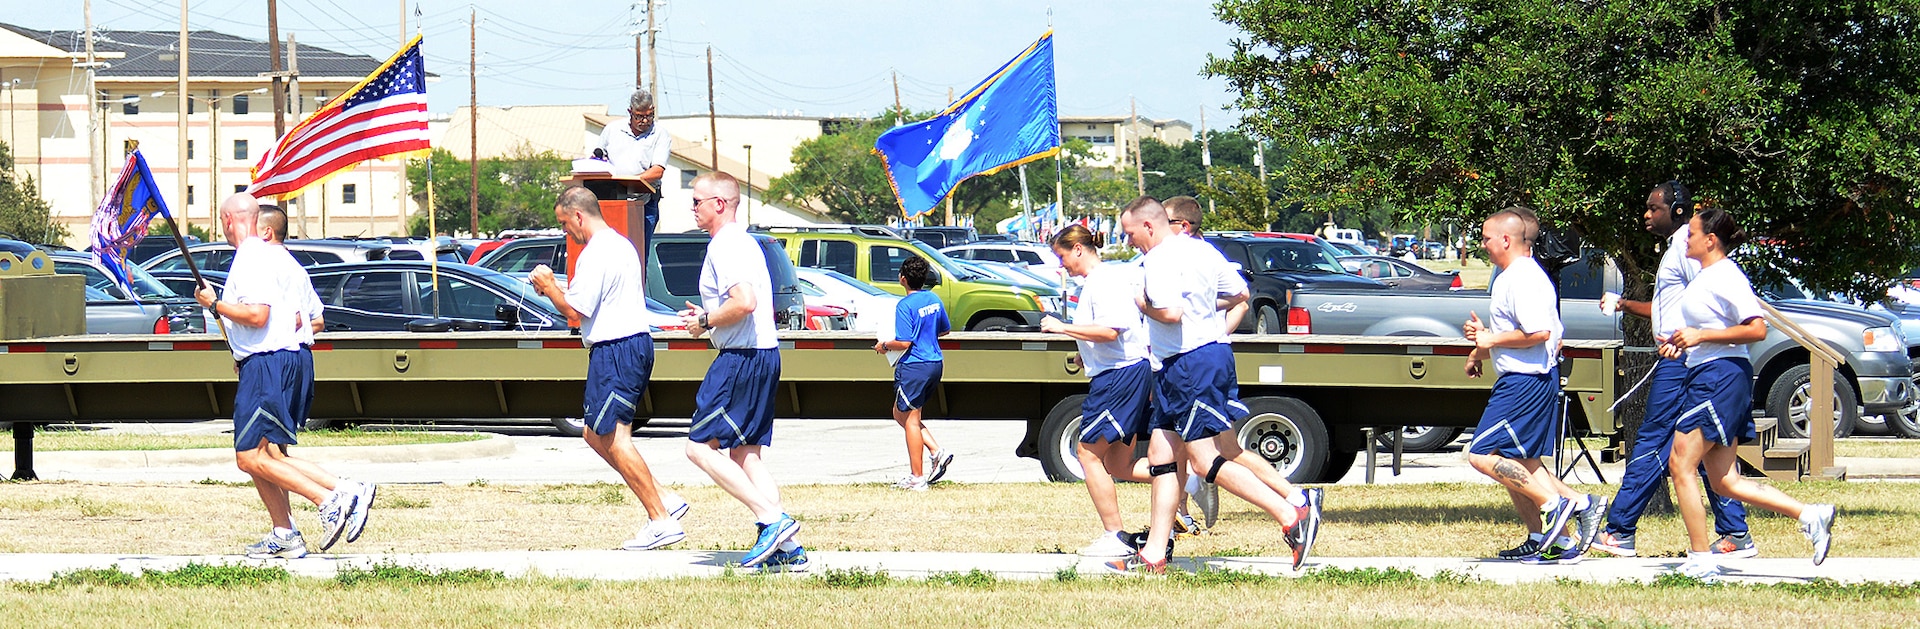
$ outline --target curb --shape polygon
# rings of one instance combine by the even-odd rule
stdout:
[[[463,442],[380,446],[337,446],[295,447],[295,451],[301,458],[318,463],[402,463],[467,459],[509,456],[516,451],[512,439],[496,434],[484,439]],[[35,452],[36,465],[48,467],[77,468],[117,468],[186,467],[230,464],[234,462],[234,451],[229,448],[198,448],[181,450],[69,451]]]

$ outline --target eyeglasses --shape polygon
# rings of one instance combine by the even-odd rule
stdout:
[[[703,198],[697,197],[693,197],[693,208],[697,210],[699,208],[709,201],[719,200],[723,197],[713,196]]]
[[[656,114],[654,111],[640,112],[636,112],[629,110],[630,117],[636,120],[652,121],[656,119]]]

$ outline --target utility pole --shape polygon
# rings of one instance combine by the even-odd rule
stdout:
[[[746,153],[745,197],[746,203],[743,208],[743,223],[749,226],[752,225],[751,219],[752,181],[753,176],[751,155],[753,146],[750,144],[744,144],[743,147]]]
[[[1264,220],[1271,224],[1270,207],[1270,198],[1267,193],[1266,182],[1266,167],[1264,157],[1264,142],[1255,137],[1256,153],[1254,157],[1254,162],[1257,168],[1262,190],[1262,215]]]
[[[1213,179],[1211,171],[1211,164],[1210,147],[1206,124],[1206,108],[1203,104],[1200,114],[1200,130],[1203,149],[1202,160],[1203,169],[1207,186],[1211,189],[1213,185]],[[1215,213],[1215,203],[1214,194],[1208,194],[1208,214]]]
[[[647,31],[638,31],[634,32],[635,40],[635,90],[645,89],[647,85],[644,80],[644,75],[646,68],[643,57],[645,50],[645,43],[644,39]],[[636,2],[633,6],[637,9],[641,4]],[[634,26],[638,26],[637,15]],[[647,11],[651,18],[650,6]]]
[[[945,217],[945,226],[955,226],[954,206],[953,193],[958,190],[950,190],[945,201],[946,210]],[[953,90],[950,86],[947,90],[947,99],[950,107],[954,101]],[[898,101],[897,82],[896,77],[896,101]]]
[[[470,134],[470,186],[469,201],[470,233],[475,237],[479,235],[478,220],[479,207],[478,202],[478,181],[479,175],[477,141],[477,10],[470,5],[470,118],[469,122]],[[438,234],[429,234],[430,240]]]
[[[100,107],[97,103],[98,97],[95,79],[97,65],[95,51],[93,23],[91,19],[91,0],[85,0],[83,9],[85,24],[86,88],[88,100],[89,124],[89,135],[88,144],[92,144],[92,138],[95,133],[105,134],[101,124]],[[98,160],[90,160],[91,192],[96,204],[104,195],[104,174],[107,154],[104,150],[104,138],[101,142],[102,150]]]
[[[1138,124],[1137,103],[1134,98],[1130,96],[1130,114],[1127,132],[1127,141],[1131,145],[1136,169],[1136,180],[1138,195],[1145,196],[1144,185],[1144,165],[1140,157],[1140,145],[1136,132]],[[1126,150],[1123,145],[1122,151]]]
[[[274,130],[275,142],[285,134],[285,102],[286,96],[282,79],[283,68],[277,22],[277,0],[267,0],[268,18],[268,35],[271,81],[271,95],[274,105]]]
[[[405,45],[407,38],[405,33],[407,24],[407,19],[406,0],[398,0],[399,10],[399,41],[401,46]]]
[[[647,0],[647,34],[648,78],[647,84],[649,92],[655,103],[656,108],[660,108],[658,84],[657,80],[658,68],[656,46],[656,32],[655,11],[659,0]]]
[[[180,0],[180,25],[178,46],[177,109],[177,157],[178,201],[182,210],[182,216],[188,218],[187,223],[191,225],[187,203],[190,185],[189,180],[187,139],[188,113],[189,34],[188,27],[188,0]]]
[[[293,33],[288,34],[287,69],[286,74],[289,82],[287,102],[282,104],[289,106],[288,113],[297,122],[300,118],[301,100],[298,82],[297,41]],[[288,203],[297,206],[300,226],[300,238],[309,238],[308,228],[307,201],[303,197],[289,200]],[[326,187],[323,182],[319,187],[324,212]],[[322,220],[322,237],[325,237],[325,218],[323,213]],[[275,141],[276,146],[280,138],[277,137]]]
[[[895,109],[896,119],[893,125],[898,126],[904,123],[904,110],[900,96],[897,73],[897,70],[892,72],[892,84],[895,103]]]
[[[207,149],[209,168],[209,218],[212,223],[218,224],[217,211],[219,200],[223,199],[219,183],[221,163],[218,139],[219,120],[220,96],[218,90],[210,90],[211,97],[207,101],[209,108],[209,126],[210,142]],[[187,224],[192,225],[188,219]]]
[[[719,172],[718,155],[717,118],[715,103],[712,58],[712,46],[707,46],[707,77],[709,97],[710,147],[711,145],[712,168],[714,172]]]

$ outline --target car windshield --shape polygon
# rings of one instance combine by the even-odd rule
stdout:
[[[94,266],[91,262],[78,259],[55,259],[56,272],[83,275],[87,286],[97,289],[115,300],[128,300],[125,290],[99,267]],[[163,300],[180,298],[177,294],[145,270],[137,266],[126,265],[134,292],[140,300]]]
[[[551,301],[533,289],[530,283],[518,280],[499,272],[489,269],[476,267],[469,270],[476,278],[523,303],[532,304],[546,313],[558,314],[556,308]]]
[[[967,281],[986,278],[981,272],[965,269],[956,264],[954,260],[925,243],[918,240],[911,240],[911,245],[935,263],[960,280]]]
[[[1252,243],[1248,245],[1251,263],[1261,272],[1292,272],[1347,273],[1338,260],[1323,248],[1313,243],[1297,241]]]
[[[829,277],[851,288],[865,293],[871,296],[886,296],[890,294],[870,284],[836,271],[824,269],[816,269],[819,274]]]

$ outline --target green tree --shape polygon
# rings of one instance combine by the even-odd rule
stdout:
[[[1228,79],[1247,115],[1241,126],[1258,136],[1289,139],[1288,195],[1315,210],[1385,204],[1404,222],[1477,226],[1480,217],[1509,204],[1530,204],[1551,224],[1571,227],[1622,262],[1633,290],[1644,296],[1658,256],[1639,219],[1649,188],[1675,176],[1689,182],[1706,198],[1729,208],[1766,245],[1747,248],[1748,272],[1764,279],[1774,267],[1819,288],[1875,297],[1898,274],[1920,263],[1920,216],[1914,198],[1920,175],[1920,3],[1912,0],[1744,1],[1682,0],[1466,0],[1313,2],[1305,0],[1222,0],[1214,7],[1219,18],[1244,32],[1228,55],[1210,58],[1205,71]]]
[[[480,159],[479,197],[480,225],[482,233],[496,233],[511,229],[539,229],[557,227],[552,210],[563,186],[559,180],[570,173],[570,161],[550,151],[536,152],[524,143],[501,158]],[[444,149],[435,149],[427,159],[409,160],[406,173],[414,199],[426,205],[428,160],[432,163],[433,207],[435,221],[442,232],[462,231],[469,226],[471,167]],[[413,235],[427,235],[427,218],[422,214],[412,217],[409,228]]]
[[[52,219],[50,206],[40,195],[36,182],[32,177],[15,171],[15,161],[10,146],[0,142],[0,232],[32,242],[47,244],[60,242],[70,235],[66,228]]]

